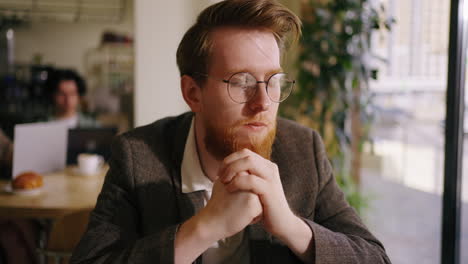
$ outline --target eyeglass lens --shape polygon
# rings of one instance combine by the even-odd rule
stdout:
[[[235,102],[242,103],[248,102],[250,100],[255,96],[257,89],[257,80],[252,74],[248,73],[236,73],[229,79],[228,86],[228,91],[230,96]],[[294,81],[290,80],[286,73],[276,73],[269,78],[267,82],[267,93],[270,99],[275,102],[281,102],[285,100],[290,94],[294,84]]]

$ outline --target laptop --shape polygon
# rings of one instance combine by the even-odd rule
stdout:
[[[69,129],[68,132],[67,157],[66,161],[67,165],[73,164],[77,164],[77,156],[81,153],[89,153],[98,154],[104,157],[104,160],[108,160],[110,156],[111,148],[111,144],[114,138],[117,133],[117,127],[104,127],[102,128],[81,128]]]
[[[12,174],[12,178],[21,173],[27,171],[34,171],[38,173],[47,173],[64,169],[66,162],[67,126],[62,122],[42,122],[38,123],[19,124],[15,126],[14,131],[15,138],[13,155]]]

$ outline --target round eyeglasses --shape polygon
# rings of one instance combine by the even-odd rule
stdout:
[[[291,93],[295,84],[295,80],[290,79],[287,73],[276,73],[269,77],[267,81],[259,81],[250,73],[244,72],[232,74],[227,80],[223,79],[218,79],[227,84],[227,90],[230,97],[234,102],[241,103],[246,103],[255,97],[258,89],[258,84],[262,83],[266,83],[266,91],[269,98],[274,102],[279,103],[285,100]],[[198,74],[206,77],[213,78],[205,74]]]

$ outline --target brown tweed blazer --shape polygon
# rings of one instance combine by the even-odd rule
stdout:
[[[174,242],[176,231],[179,225],[192,216],[203,206],[203,192],[185,194],[181,192],[180,168],[185,144],[192,116],[190,112],[177,117],[166,118],[149,125],[135,129],[117,138],[113,146],[109,170],[95,208],[91,214],[87,230],[74,252],[70,263],[174,263]],[[332,170],[319,135],[314,131],[287,120],[279,119],[277,137],[273,146],[272,160],[278,165],[284,190],[291,209],[299,216],[303,218],[313,231],[315,242],[315,256],[308,263],[360,263],[367,264],[390,263],[382,244],[368,231],[352,208],[347,203],[332,174]],[[251,263],[300,263],[299,259],[277,239],[262,229],[261,225],[257,224],[247,227],[250,244]],[[195,263],[201,263],[201,256]]]

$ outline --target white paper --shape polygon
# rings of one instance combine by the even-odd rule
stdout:
[[[27,171],[33,171],[39,173],[48,173],[64,169],[66,164],[66,158],[68,129],[64,122],[46,122],[40,123],[20,124],[15,126],[14,148],[13,159],[12,178],[21,173]]]

